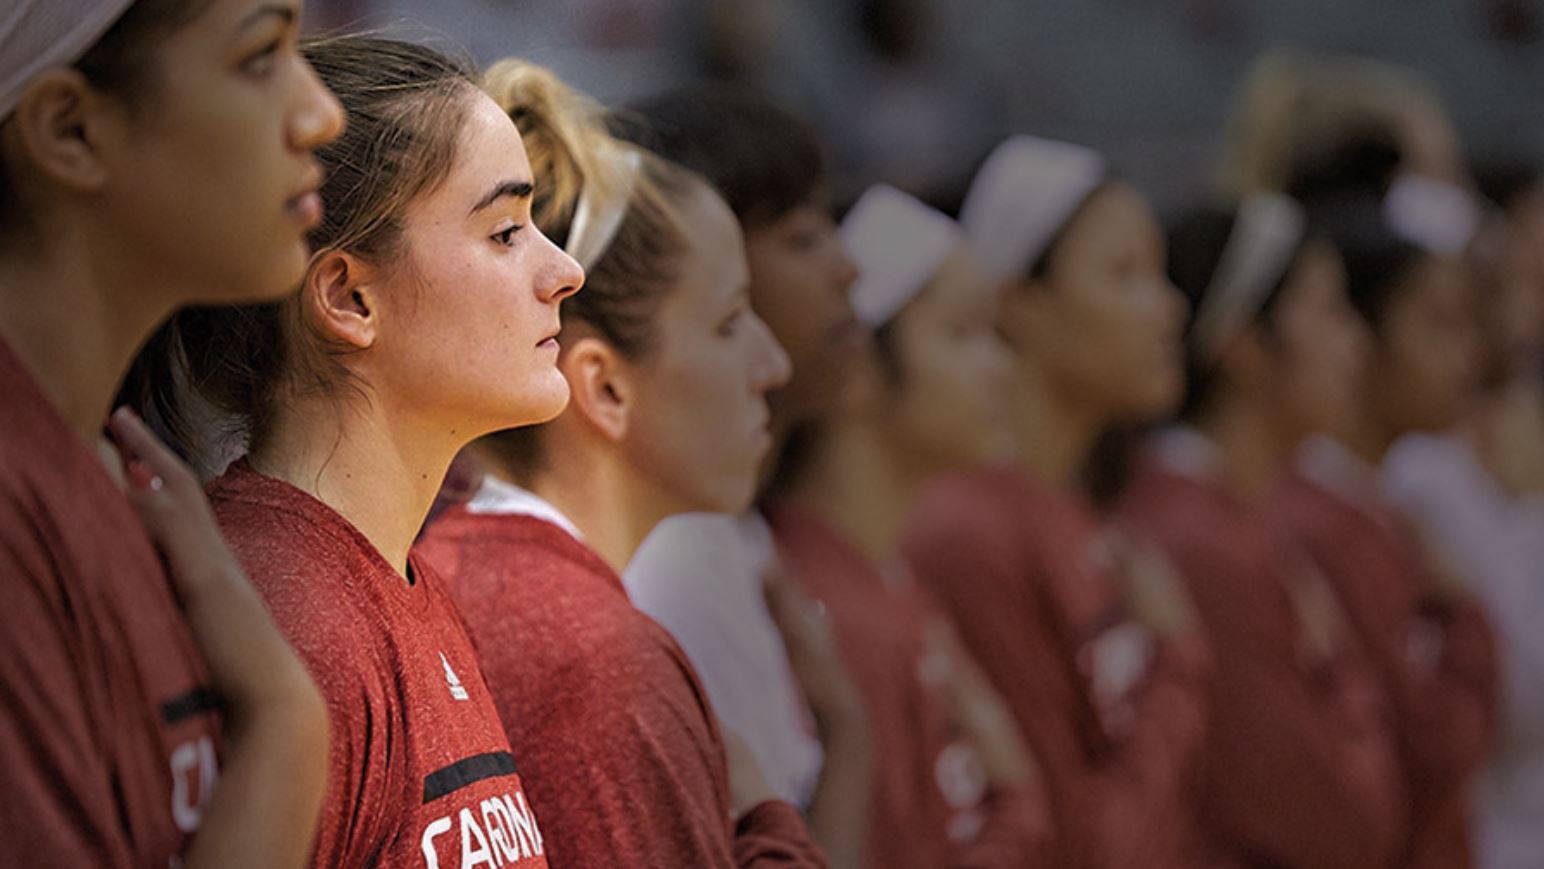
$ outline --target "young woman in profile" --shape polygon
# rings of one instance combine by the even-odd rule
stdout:
[[[1495,739],[1497,663],[1491,626],[1463,576],[1432,555],[1435,550],[1384,494],[1380,468],[1390,448],[1406,434],[1443,431],[1456,424],[1478,394],[1474,272],[1468,258],[1480,220],[1469,191],[1429,177],[1396,171],[1403,161],[1391,141],[1376,138],[1347,146],[1343,156],[1303,168],[1298,185],[1345,259],[1349,300],[1371,339],[1366,368],[1354,382],[1355,410],[1309,442],[1275,505],[1331,585],[1353,631],[1366,650],[1390,710],[1403,779],[1409,833],[1397,853],[1402,866],[1463,868],[1472,862],[1471,789]]]
[[[118,412],[109,426],[117,451],[102,437],[111,403],[138,346],[177,307],[271,300],[292,289],[306,263],[305,233],[319,219],[313,151],[338,135],[342,113],[296,50],[299,3],[249,0],[21,0],[0,15],[0,571],[7,603],[0,617],[0,721],[0,852],[37,866],[299,866],[309,854],[323,783],[327,715],[313,685],[219,535],[195,477],[130,414]]]
[[[220,525],[323,691],[333,721],[328,788],[314,864],[320,867],[490,865],[545,866],[546,849],[470,641],[439,576],[409,551],[453,458],[467,443],[490,431],[547,419],[563,410],[569,389],[557,366],[558,304],[584,281],[581,268],[531,223],[533,176],[519,133],[504,112],[479,90],[470,71],[431,49],[379,38],[341,37],[308,44],[304,53],[344,104],[349,128],[321,152],[326,218],[311,232],[311,258],[299,291],[272,305],[190,311],[178,316],[146,355],[152,384],[185,384],[244,435],[246,453],[208,487]],[[221,447],[205,428],[187,426],[173,390],[161,389],[157,409],[193,450]]]
[[[1388,867],[1403,828],[1389,732],[1364,659],[1336,615],[1329,588],[1308,564],[1276,514],[1272,498],[1304,438],[1335,426],[1350,410],[1361,363],[1361,335],[1346,295],[1344,268],[1335,247],[1311,233],[1302,207],[1280,194],[1255,194],[1234,210],[1204,209],[1179,222],[1170,239],[1170,271],[1193,305],[1187,334],[1188,385],[1179,425],[1156,434],[1122,495],[1119,514],[1127,529],[1156,543],[1184,576],[1213,651],[1215,668],[1199,798],[1208,862],[1218,866],[1249,859],[1287,867]]]
[[[904,546],[910,567],[943,605],[964,642],[1001,693],[1044,771],[1056,836],[1053,865],[1076,867],[1175,867],[1193,865],[1193,766],[1203,734],[1206,660],[1188,603],[1178,584],[1146,553],[1111,544],[1082,485],[1082,472],[1099,438],[1110,430],[1167,416],[1181,395],[1183,300],[1166,279],[1162,232],[1140,193],[1112,176],[1102,156],[1079,146],[1020,136],[995,150],[973,183],[960,218],[989,277],[1002,287],[998,325],[1015,359],[1008,429],[1018,452],[1011,462],[947,479],[923,493]]]
[[[863,692],[878,758],[868,822],[866,865],[891,869],[963,866],[1014,869],[1046,865],[1049,825],[1036,767],[1006,706],[952,635],[952,629],[904,564],[899,541],[917,494],[931,478],[986,462],[1001,443],[1000,399],[1010,368],[1010,357],[995,333],[997,287],[976,267],[959,224],[892,187],[871,188],[845,218],[841,232],[861,274],[851,294],[859,319],[876,334],[866,360],[847,373],[842,404],[816,420],[801,467],[790,472],[766,512],[792,580],[824,606],[837,641]]]
[[[490,473],[476,497],[432,524],[419,547],[423,557],[449,576],[514,746],[532,782],[531,796],[554,852],[583,866],[825,866],[796,808],[775,798],[750,753],[720,724],[690,662],[668,633],[631,604],[618,576],[645,537],[665,517],[691,511],[741,512],[749,505],[770,439],[765,395],[788,378],[788,359],[749,306],[745,255],[739,227],[723,200],[701,179],[608,136],[598,111],[538,67],[506,61],[491,69],[486,87],[519,124],[545,186],[537,200],[534,222],[564,242],[588,267],[587,290],[564,307],[561,367],[574,396],[567,411],[547,425],[495,434],[478,445]]]

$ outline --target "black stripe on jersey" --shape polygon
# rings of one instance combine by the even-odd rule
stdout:
[[[161,705],[161,713],[165,724],[170,726],[192,717],[204,714],[217,712],[222,707],[219,698],[211,688],[201,686],[165,702]]]
[[[514,757],[507,751],[482,754],[465,758],[430,774],[425,778],[423,800],[425,804],[477,782],[498,776],[515,774],[517,770]]]

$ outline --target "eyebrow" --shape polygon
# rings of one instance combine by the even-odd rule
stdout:
[[[286,25],[293,25],[299,16],[294,5],[274,3],[264,5],[246,16],[239,22],[237,29],[244,30],[266,17],[271,16],[279,17]]]
[[[532,196],[534,189],[532,182],[508,180],[502,182],[476,204],[469,213],[475,214],[489,207],[501,198],[508,197],[519,199],[524,199]]]

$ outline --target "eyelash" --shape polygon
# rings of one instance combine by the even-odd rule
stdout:
[[[513,246],[513,236],[524,227],[517,224],[499,232],[490,237],[505,246]]]
[[[260,77],[266,76],[273,68],[273,61],[277,56],[282,44],[282,40],[274,40],[244,62],[243,67],[248,74]]]
[[[721,336],[730,337],[735,333],[736,329],[744,313],[745,309],[742,308],[737,310],[719,326],[718,332]]]

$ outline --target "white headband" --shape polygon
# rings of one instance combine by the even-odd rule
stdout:
[[[1022,135],[1011,138],[997,147],[974,178],[961,212],[961,222],[988,277],[1001,282],[1022,274],[1040,257],[1085,200],[1108,178],[1107,160],[1095,151],[1076,145]]]
[[[565,245],[565,251],[587,271],[599,261],[615,238],[629,209],[642,166],[642,153],[629,147],[610,149],[598,162],[613,176],[603,185],[588,183],[582,188]],[[601,203],[597,189],[615,193],[607,201]]]
[[[1270,291],[1284,276],[1305,236],[1306,219],[1301,207],[1288,197],[1273,192],[1250,195],[1241,206],[1191,331],[1191,343],[1204,359],[1213,360],[1221,353],[1230,338],[1259,311]]]
[[[39,74],[51,68],[73,64],[98,41],[131,4],[133,0],[6,0],[0,15],[0,121],[7,119],[15,109],[25,90]]]
[[[858,319],[870,328],[879,328],[896,315],[927,286],[952,253],[965,244],[965,237],[957,222],[897,189],[882,185],[870,188],[846,216],[841,227],[842,242],[860,273],[849,294]]]
[[[1480,213],[1473,198],[1467,191],[1453,184],[1425,176],[1406,174],[1396,180],[1385,197],[1383,205],[1383,219],[1391,231],[1402,240],[1429,253],[1445,256],[1458,256],[1467,249],[1480,224]]]

